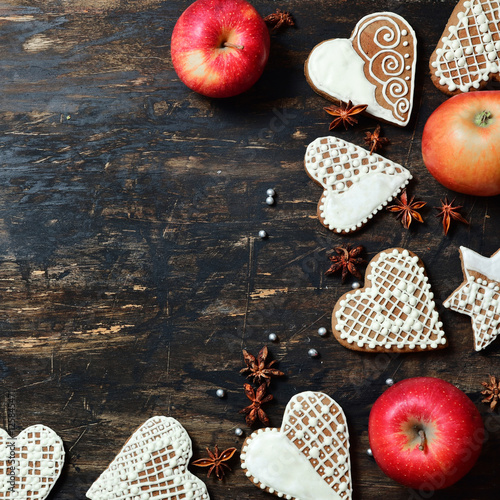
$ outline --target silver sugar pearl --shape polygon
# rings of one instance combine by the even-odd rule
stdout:
[[[327,332],[327,329],[324,327],[320,327],[318,330],[318,335],[323,336],[321,337],[326,336]]]
[[[394,380],[392,378],[388,378],[389,379],[386,379],[385,383],[387,384],[385,385],[392,386],[394,384]]]
[[[276,333],[270,333],[268,339],[269,337],[269,341],[274,342],[278,340],[278,335],[277,337]]]
[[[266,204],[271,206],[272,205],[273,205],[275,200],[274,199],[272,196],[268,196],[266,199]]]
[[[319,354],[317,350],[313,348],[312,348],[308,350],[308,356],[314,358],[319,356]]]
[[[352,289],[359,289],[361,285],[359,282],[355,281],[356,282],[353,282],[351,286],[352,286]]]
[[[266,192],[267,196],[272,197],[274,197],[276,193],[274,189],[273,188],[269,188]]]
[[[260,230],[258,234],[260,238],[265,239],[263,238],[267,238],[267,236],[268,236],[266,231],[264,230]]]
[[[216,394],[216,396],[220,398],[224,398],[226,394],[226,391],[223,389],[217,389]]]
[[[236,428],[234,432],[236,436],[241,437],[243,435],[244,431],[240,428],[238,428],[240,427]]]
[[[371,448],[369,448],[366,450],[366,454],[371,457],[373,456],[373,452],[372,452]]]

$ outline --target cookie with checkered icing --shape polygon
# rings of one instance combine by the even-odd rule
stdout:
[[[431,78],[435,86],[446,94],[451,95],[481,89],[492,79],[500,80],[500,2],[496,0],[461,0],[454,9],[440,39],[430,59]]]
[[[307,391],[297,394],[289,402],[285,410],[281,428],[264,428],[253,433],[245,440],[240,457],[242,469],[253,484],[281,498],[292,500],[352,500],[352,489],[349,444],[349,437],[346,420],[343,410],[334,400],[324,393]]]
[[[332,319],[332,330],[336,338],[341,344],[349,349],[368,352],[415,352],[438,349],[446,346],[447,342],[433,298],[433,294],[422,261],[413,253],[403,248],[392,248],[379,253],[372,259],[367,267],[365,277],[365,287],[349,292],[340,297],[333,310]]]
[[[210,500],[205,484],[187,470],[187,466],[192,455],[192,442],[186,431],[178,421],[171,417],[157,416],[149,419],[135,431],[109,466],[94,483],[86,494],[87,498],[94,500]]]
[[[322,224],[337,233],[348,233],[358,230],[395,197],[408,183],[412,176],[406,168],[375,153],[371,154],[366,150],[351,143],[332,136],[318,138],[308,145],[305,156],[305,168],[308,175],[325,189],[318,204],[318,217]]]

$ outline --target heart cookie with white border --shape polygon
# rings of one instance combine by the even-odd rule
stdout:
[[[281,428],[264,428],[253,433],[245,440],[241,454],[242,468],[250,480],[258,487],[287,500],[350,500],[352,496],[349,444],[349,438],[345,416],[341,407],[329,396],[320,392],[303,392],[294,396],[286,407]]]
[[[412,176],[406,168],[377,154],[371,154],[366,150],[355,145],[332,136],[318,138],[308,145],[305,156],[305,169],[309,176],[325,189],[318,205],[318,216],[321,223],[333,231],[340,233],[348,233],[360,228],[399,193],[408,183]]]
[[[14,499],[12,498],[35,500],[42,500],[47,497],[61,473],[64,463],[65,453],[62,440],[53,430],[41,424],[36,424],[25,429],[15,438],[11,438],[4,429],[0,429],[0,499]]]
[[[94,500],[208,500],[209,496],[205,484],[187,470],[187,466],[192,455],[192,443],[186,431],[178,421],[170,417],[156,416],[148,420],[136,430],[116,457],[86,493],[87,498]]]
[[[315,91],[324,97],[337,103],[351,101],[356,105],[367,104],[366,114],[399,126],[406,126],[409,121],[413,105],[414,84],[417,54],[416,47],[417,43],[414,31],[405,19],[396,14],[388,12],[378,12],[366,16],[359,21],[349,39],[332,39],[324,41],[314,47],[305,64],[305,74],[308,82]]]
[[[365,287],[345,294],[336,303],[332,316],[332,330],[337,340],[348,349],[370,352],[412,352],[438,349],[446,346],[446,340],[435,304],[429,282],[422,261],[413,253],[403,248],[392,248],[379,253],[370,262],[366,270]]]

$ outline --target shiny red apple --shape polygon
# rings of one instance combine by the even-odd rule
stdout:
[[[369,418],[369,440],[374,459],[385,474],[403,485],[420,490],[431,491],[448,487],[464,476],[472,467],[479,456],[484,438],[484,426],[478,410],[466,394],[453,385],[441,379],[429,377],[417,377],[403,380],[395,384],[379,397],[373,406]]]
[[[447,188],[462,193],[481,196],[492,196],[500,194],[500,91],[480,91],[465,93],[452,97],[439,106],[431,115],[425,125],[422,138],[422,153],[425,166],[436,179]]]
[[[260,77],[268,60],[270,45],[270,36],[265,23],[254,7],[244,0],[197,0],[186,9],[178,20],[174,28],[171,41],[171,54],[174,68],[178,76],[190,89],[209,97],[230,97],[248,90]]]

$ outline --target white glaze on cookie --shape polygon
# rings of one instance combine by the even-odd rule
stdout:
[[[491,258],[487,258],[465,247],[460,247],[465,282],[446,299],[444,306],[453,310],[471,317],[474,336],[474,346],[476,351],[482,350],[494,341],[500,332],[500,249]]]
[[[16,438],[11,438],[5,430],[0,429],[0,499],[16,499],[42,500],[46,498],[60,475],[64,462],[65,453],[61,438],[52,430],[46,426],[37,424],[24,429]]]
[[[458,5],[456,15],[457,22],[450,25],[443,35],[436,49],[431,58],[431,69],[439,80],[439,85],[447,88],[448,92],[463,92],[481,88],[491,77],[499,72],[500,64],[500,2],[496,0],[462,0]]]
[[[412,108],[416,58],[416,38],[413,29],[402,17],[394,13],[382,12],[366,16],[358,22],[350,39],[332,39],[321,43],[313,49],[306,63],[306,72],[311,83],[316,90],[343,102],[351,101],[355,104],[367,104],[367,113],[384,120],[402,126],[408,123]],[[374,32],[372,26],[375,22],[379,26]]]
[[[369,273],[366,277],[367,287],[342,295],[335,308],[332,323],[337,338],[347,347],[376,352],[380,350],[394,351],[435,349],[447,344],[427,277],[417,257],[406,250],[398,249],[390,249],[379,254],[369,263]]]
[[[355,145],[332,136],[315,139],[307,148],[305,158],[305,167],[310,177],[325,189],[318,205],[318,212],[322,223],[334,232],[351,232],[360,228],[400,192],[412,177],[407,169],[377,154],[370,155],[368,151]]]
[[[146,421],[131,437],[113,461],[89,489],[86,496],[92,500],[209,500],[205,484],[187,470],[187,466],[192,454],[192,445],[188,434],[179,422],[170,417],[158,416]]]
[[[296,395],[289,402],[285,410],[281,429],[266,428],[255,432],[246,440],[241,454],[242,468],[248,477],[261,489],[265,489],[281,498],[301,500],[348,500],[352,498],[352,490],[350,472],[349,439],[345,416],[340,406],[326,394],[313,392],[305,392]]]

